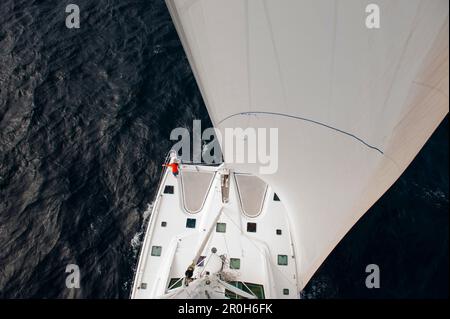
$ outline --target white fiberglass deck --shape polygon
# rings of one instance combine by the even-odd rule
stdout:
[[[166,171],[158,192],[142,248],[131,296],[133,298],[157,298],[169,292],[169,287],[174,288],[182,284],[179,278],[185,277],[185,271],[195,258],[198,250],[201,257],[195,261],[204,260],[195,269],[193,278],[199,278],[208,272],[212,274],[220,272],[222,279],[244,289],[247,288],[266,298],[298,298],[295,258],[285,208],[272,189],[254,176],[226,171],[225,175],[229,174],[228,185],[228,202],[224,203],[222,199],[223,170],[217,167],[192,165],[181,165],[181,172],[177,179],[170,172]],[[220,294],[225,298],[225,288]]]

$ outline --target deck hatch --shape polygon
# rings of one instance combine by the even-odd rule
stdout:
[[[151,252],[151,256],[161,256],[162,251],[162,247],[160,246],[152,246]]]
[[[217,223],[216,226],[216,232],[221,233],[225,233],[226,231],[226,223]]]
[[[234,174],[239,195],[240,202],[242,211],[246,216],[251,217],[257,217],[262,211],[267,190],[267,184],[262,180],[258,177],[253,175],[239,174]]]
[[[240,259],[238,258],[230,258],[230,269],[240,269]]]
[[[172,185],[166,185],[164,189],[164,194],[174,194],[174,186]]]
[[[288,256],[286,255],[278,255],[278,265],[288,265]]]
[[[186,223],[186,228],[195,228],[196,226],[196,219],[192,218],[187,218]]]
[[[186,211],[190,213],[197,213],[201,210],[203,206],[209,191],[211,185],[213,180],[214,174],[213,172],[204,172],[181,170],[181,180],[183,205]]]
[[[257,224],[255,223],[248,222],[247,225],[247,232],[251,232],[255,233],[257,229]]]

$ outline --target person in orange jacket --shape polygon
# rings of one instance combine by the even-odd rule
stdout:
[[[179,173],[179,167],[178,163],[174,162],[167,164],[163,164],[163,167],[167,167],[171,169],[171,171],[175,177],[177,177]]]

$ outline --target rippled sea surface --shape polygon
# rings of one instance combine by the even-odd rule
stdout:
[[[161,163],[171,145],[169,134],[174,127],[192,127],[192,119],[201,119],[204,127],[210,127],[208,115],[163,0],[77,0],[65,1],[1,0],[0,5],[0,298],[128,298],[143,233],[143,227],[157,186]],[[448,297],[448,119],[446,119],[402,177],[360,221],[343,240],[318,271],[303,293],[304,298],[393,298]],[[365,266],[374,263],[380,266],[381,273],[381,289],[370,290],[365,287]],[[77,3],[81,10],[81,29],[65,28],[65,6],[70,3]],[[65,288],[66,264],[78,264],[81,271],[81,289]]]

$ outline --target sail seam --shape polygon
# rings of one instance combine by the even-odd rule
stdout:
[[[282,70],[282,66],[280,62],[280,58],[275,39],[273,27],[269,12],[267,5],[267,0],[264,0],[263,3],[264,9],[264,13],[266,17],[266,21],[268,26],[270,39],[271,41],[273,52],[275,57],[275,61],[277,66],[278,73],[280,80],[281,87],[283,98],[283,100],[286,110],[289,110],[289,106],[287,97],[286,90],[285,82]]]
[[[353,138],[355,139],[364,145],[372,149],[377,151],[384,156],[384,152],[381,149],[366,142],[364,140],[353,134],[340,129],[318,121],[302,117],[281,113],[276,112],[258,111],[253,111],[251,112],[242,112],[233,114],[226,117],[217,123],[220,124],[229,119],[236,116],[245,115],[249,116],[250,115],[270,115],[281,116],[291,118],[308,122],[322,126]]]

